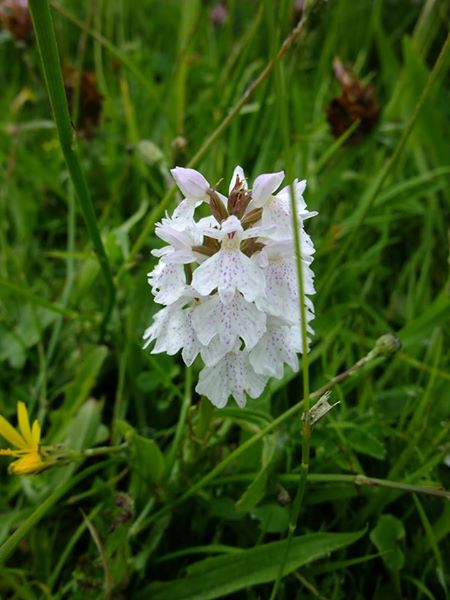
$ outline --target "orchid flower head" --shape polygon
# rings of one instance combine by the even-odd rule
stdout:
[[[151,252],[160,260],[147,277],[155,300],[161,306],[144,335],[145,347],[151,347],[151,353],[165,352],[170,355],[180,352],[185,364],[190,365],[196,360],[203,362],[196,388],[197,393],[204,395],[218,408],[225,406],[231,395],[240,407],[245,406],[247,396],[254,398],[260,396],[270,378],[282,378],[286,367],[298,371],[298,354],[309,350],[301,344],[301,317],[293,211],[295,206],[301,242],[300,263],[303,280],[306,326],[309,335],[314,334],[310,324],[314,317],[314,306],[310,297],[315,293],[313,272],[314,244],[304,228],[304,222],[318,213],[308,210],[303,196],[307,182],[299,179],[279,190],[286,174],[282,171],[263,174],[256,177],[252,187],[241,166],[234,169],[228,188],[228,197],[212,187],[203,175],[194,169],[178,167],[172,170],[173,177],[184,197],[173,213],[156,225],[155,233],[166,245]],[[206,202],[210,214],[196,218],[196,210]]]

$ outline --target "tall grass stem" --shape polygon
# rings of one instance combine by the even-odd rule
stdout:
[[[81,166],[76,147],[76,139],[73,132],[65,92],[53,23],[48,0],[30,0],[29,5],[34,27],[46,85],[62,151],[73,184],[79,201],[81,210],[96,254],[104,277],[107,289],[107,302],[101,325],[101,335],[103,335],[110,318],[115,300],[115,287],[109,262],[103,244],[98,227],[94,208],[87,184]]]

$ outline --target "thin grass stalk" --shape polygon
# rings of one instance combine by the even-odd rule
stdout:
[[[276,77],[277,97],[281,99],[280,106],[280,118],[284,149],[284,161],[287,179],[290,183],[291,208],[297,271],[299,302],[299,308],[301,323],[302,357],[303,405],[303,410],[300,425],[302,436],[300,475],[297,489],[291,509],[289,525],[285,548],[278,573],[272,589],[270,600],[274,600],[277,596],[291,544],[293,536],[296,530],[307,483],[307,476],[309,471],[311,438],[311,426],[307,417],[310,407],[309,372],[309,366],[305,295],[305,288],[302,249],[302,234],[297,212],[297,205],[293,180],[293,160],[290,141],[289,124],[289,110],[282,66],[279,62],[276,71]],[[306,20],[304,15],[302,21]]]
[[[29,5],[34,27],[46,85],[62,151],[73,184],[80,203],[81,210],[96,254],[104,277],[107,289],[107,302],[101,326],[101,334],[102,336],[108,323],[115,301],[115,288],[109,263],[101,238],[92,201],[76,149],[62,76],[56,39],[48,0],[30,0]]]
[[[316,484],[346,484],[361,487],[384,488],[404,492],[415,493],[437,497],[450,500],[450,492],[442,488],[439,483],[434,483],[427,485],[412,484],[396,481],[371,477],[361,474],[347,474],[309,473],[307,478],[308,482]],[[256,475],[256,473],[243,473],[214,479],[214,484],[219,486],[240,483],[250,483]],[[276,477],[277,481],[283,484],[293,484],[298,483],[299,475],[295,474],[281,474]]]

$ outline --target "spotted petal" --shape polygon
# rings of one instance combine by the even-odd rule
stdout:
[[[248,352],[229,352],[213,367],[205,367],[200,373],[199,379],[196,389],[197,393],[204,395],[218,408],[223,408],[227,403],[229,396],[233,396],[239,406],[242,408],[246,405],[246,392],[250,397],[255,398],[261,395],[267,382],[267,377],[255,373],[249,362]]]
[[[261,269],[249,258],[243,254],[240,250],[232,251],[222,249],[201,264],[194,272],[191,286],[204,296],[211,294],[212,290],[217,289],[221,300],[224,304],[231,302],[236,290],[240,291],[248,302],[252,302],[264,293],[265,285],[264,275]]]
[[[296,336],[296,328],[285,326],[276,326],[269,326],[266,332],[258,343],[249,354],[249,360],[255,372],[269,377],[282,378],[284,371],[284,363],[287,363],[294,371],[298,371],[298,358],[296,352],[299,348]]]
[[[151,286],[155,301],[158,303],[168,305],[178,300],[184,292],[186,285],[186,279],[183,264],[174,264],[159,262],[153,270],[148,275],[148,282]]]
[[[295,255],[293,258],[277,257],[276,255],[268,256],[268,246],[261,253],[267,260],[267,264],[264,270],[266,281],[266,295],[256,298],[256,304],[259,309],[271,315],[282,317],[293,322],[298,319],[299,311],[299,296],[298,277],[296,260]],[[315,293],[313,277],[313,273],[310,267],[302,260],[303,272],[303,278],[305,294],[310,295]]]
[[[238,291],[228,304],[224,304],[217,295],[211,297],[194,308],[192,320],[194,328],[201,343],[207,346],[215,336],[219,337],[227,351],[231,351],[240,337],[244,341],[247,349],[253,348],[263,334],[266,328],[266,314],[257,309],[254,303],[247,302]]]

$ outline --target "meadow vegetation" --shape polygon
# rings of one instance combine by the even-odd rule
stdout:
[[[51,0],[51,9],[76,143],[68,130],[62,152],[34,33],[19,41],[4,28],[0,34],[1,93],[0,98],[0,414],[15,426],[17,403],[24,402],[32,419],[39,420],[50,467],[29,477],[7,473],[8,456],[0,464],[0,599],[86,599],[95,598],[208,599],[212,598],[443,599],[449,594],[450,471],[449,266],[449,95],[444,83],[449,62],[448,3],[437,0],[310,0],[302,17],[302,1],[228,0],[219,10],[214,2],[195,0],[90,1]],[[169,170],[176,165],[197,167],[210,181],[225,187],[238,163],[250,177],[286,168],[290,177],[307,178],[307,207],[320,213],[305,226],[315,243],[315,333],[303,374],[288,371],[242,410],[232,402],[220,411],[194,392],[200,365],[186,368],[179,356],[153,355],[142,347],[142,334],[159,307],[152,299],[146,275],[157,262],[149,251],[160,246],[153,225],[178,201]],[[344,92],[332,68],[337,56],[362,90],[370,84],[370,126],[363,128],[364,110],[341,136],[335,139],[327,121],[327,106]],[[302,402],[306,369],[313,403],[329,387],[334,408],[312,427],[309,473],[288,550],[286,541],[302,463]],[[374,352],[350,374],[328,383],[373,351],[379,338],[392,331],[401,343],[389,352]],[[37,21],[44,23],[46,0],[29,0]],[[56,114],[64,131],[63,107],[57,103]],[[48,76],[57,65],[45,64]]]

